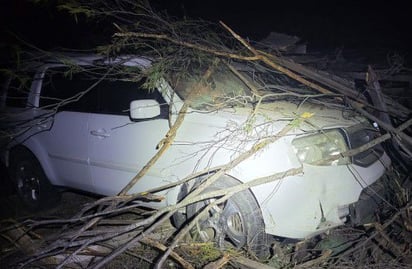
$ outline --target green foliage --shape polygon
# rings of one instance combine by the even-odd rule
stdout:
[[[159,82],[162,78],[166,77],[166,73],[167,67],[166,68],[167,62],[163,61],[158,61],[160,62],[155,62],[145,73],[146,77],[146,81],[145,82],[142,86],[147,89],[151,90],[157,87]]]
[[[216,260],[222,256],[222,251],[221,251],[216,247],[214,243],[210,242],[206,242],[204,243],[194,243],[186,245],[181,245],[181,250],[185,252],[189,257],[193,257],[193,261],[192,262],[196,264],[202,264],[204,265],[208,263]]]
[[[64,76],[67,77],[71,78],[73,74],[78,73],[84,70],[83,69],[83,68],[75,63],[71,60],[67,58],[63,57],[59,57],[59,61],[64,65],[67,67],[68,67],[66,72],[65,70]]]
[[[249,118],[248,119],[244,125],[244,129],[247,134],[251,134],[255,127],[256,120],[256,116],[255,115],[251,115],[253,116]]]
[[[61,10],[66,11],[70,14],[74,16],[75,21],[78,22],[78,17],[79,15],[83,15],[88,18],[90,18],[94,16],[96,16],[97,12],[93,8],[83,5],[80,3],[76,1],[66,1],[61,3],[57,5],[58,10]]]
[[[0,68],[0,74],[5,77],[10,78],[10,80],[17,80],[18,82],[17,84],[19,88],[26,88],[29,86],[32,79],[32,76],[23,71],[19,70],[20,71],[15,71],[11,69],[4,68]]]

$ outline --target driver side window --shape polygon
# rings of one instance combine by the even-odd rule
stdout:
[[[157,89],[149,90],[142,87],[144,80],[136,82],[121,80],[106,80],[101,82],[99,86],[100,102],[100,109],[99,113],[121,115],[128,115],[130,103],[134,100],[138,100],[151,99],[156,100],[160,104],[161,110],[161,116],[163,117],[168,115],[168,107],[166,102],[160,93]]]

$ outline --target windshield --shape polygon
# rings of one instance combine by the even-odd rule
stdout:
[[[203,110],[212,110],[224,107],[244,106],[255,103],[259,100],[262,102],[272,102],[282,100],[292,102],[297,102],[296,94],[311,94],[311,90],[298,82],[291,79],[279,72],[270,69],[258,64],[250,65],[236,63],[232,66],[223,64],[214,68],[211,76],[207,79],[201,79],[207,71],[200,72],[199,76],[193,75],[189,77],[173,77],[173,85],[177,93],[182,99],[187,101],[192,108]]]
[[[252,101],[252,95],[251,91],[245,83],[234,73],[227,66],[221,66],[214,68],[211,76],[207,79],[202,79],[202,76],[194,76],[187,78],[174,79],[174,87],[177,93],[182,99],[187,100],[192,108],[203,110],[211,110],[223,107],[240,106],[244,106]]]

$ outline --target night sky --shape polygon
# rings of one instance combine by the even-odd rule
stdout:
[[[248,1],[186,0],[166,1],[157,0],[151,2],[154,9],[176,17],[199,18],[216,22],[221,20],[243,36],[254,40],[258,40],[266,36],[271,30],[298,36],[308,43],[309,47],[324,48],[382,48],[399,51],[407,55],[412,45],[409,28],[412,24],[412,10],[406,5],[407,1],[331,1],[274,1],[266,1],[256,0]],[[76,23],[72,17],[57,10],[53,4],[56,1],[42,1],[36,5],[26,0],[2,0],[0,4],[0,21],[2,29],[1,47],[14,42],[15,38],[8,33],[14,33],[28,42],[45,49],[60,47],[69,48],[90,48],[102,42],[107,41],[114,29],[98,23],[81,21]]]
[[[214,21],[221,20],[235,29],[244,36],[257,40],[265,36],[271,31],[281,32],[299,36],[318,46],[332,47],[336,46],[361,47],[382,46],[406,49],[410,47],[411,43],[409,39],[412,23],[412,9],[406,5],[407,1],[379,1],[361,0],[353,1],[349,0],[343,1],[295,1],[291,0],[281,1],[263,1],[259,0],[245,1],[210,1],[190,0],[188,1],[179,1],[187,10],[187,15],[195,18],[200,17]]]

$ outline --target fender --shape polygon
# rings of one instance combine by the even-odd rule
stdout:
[[[62,185],[62,184],[59,180],[55,171],[51,165],[50,164],[50,159],[47,152],[38,142],[35,138],[36,137],[31,137],[33,138],[27,140],[22,144],[17,145],[9,150],[9,152],[7,158],[8,162],[9,162],[9,156],[12,154],[13,150],[19,147],[23,147],[30,151],[36,158],[39,162],[45,174],[49,181],[52,185]]]

